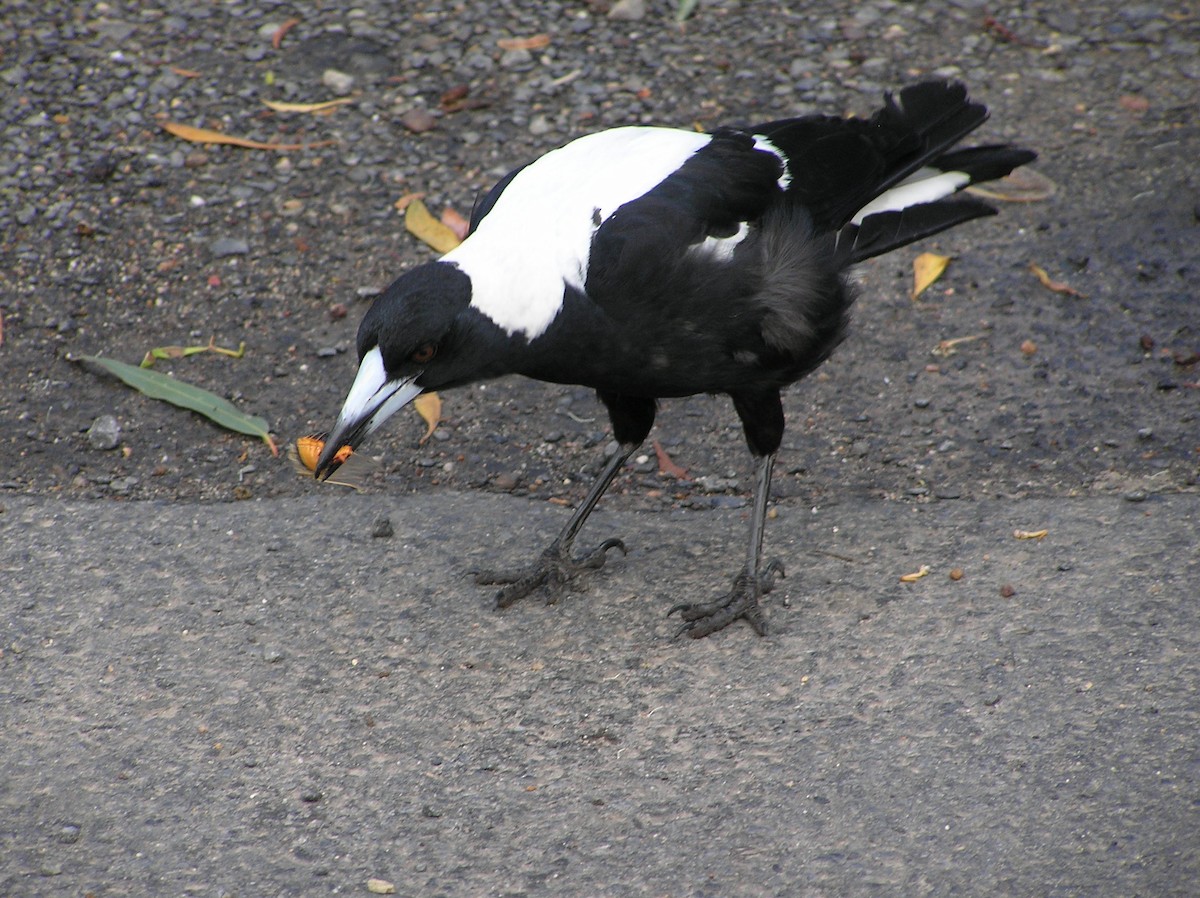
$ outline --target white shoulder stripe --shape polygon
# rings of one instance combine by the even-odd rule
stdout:
[[[545,155],[519,172],[472,235],[442,258],[463,270],[472,279],[472,306],[511,335],[520,332],[530,341],[545,332],[562,307],[564,286],[584,289],[592,237],[598,226],[624,204],[647,193],[711,140],[710,135],[668,128],[624,127],[587,135]]]

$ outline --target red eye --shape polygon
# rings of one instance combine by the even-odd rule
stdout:
[[[413,363],[423,364],[429,362],[437,354],[437,345],[428,343],[421,346],[411,354],[410,358]]]

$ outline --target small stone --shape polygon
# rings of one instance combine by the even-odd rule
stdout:
[[[609,10],[608,15],[610,19],[630,21],[640,21],[645,17],[647,9],[646,0],[619,0]]]
[[[1126,492],[1123,496],[1124,499],[1129,502],[1136,503],[1144,502],[1148,497],[1146,490],[1136,489]]]
[[[354,76],[344,72],[334,69],[327,69],[323,72],[321,80],[323,84],[328,87],[336,94],[340,96],[348,95],[353,90],[355,82]]]
[[[373,538],[390,538],[394,536],[394,529],[390,520],[387,516],[383,516],[375,520],[372,529],[371,534]]]
[[[541,136],[547,134],[552,130],[552,126],[546,116],[540,114],[533,117],[529,124],[528,129],[530,133],[535,136]]]
[[[1012,598],[1015,594],[1015,590],[1013,586],[1009,584],[1005,584],[1000,587],[1000,595],[1005,598]]]
[[[209,243],[209,251],[216,258],[220,258],[233,255],[244,255],[249,253],[250,249],[248,241],[240,238],[220,238]]]
[[[511,473],[503,472],[492,478],[491,484],[495,489],[503,491],[510,491],[516,488],[519,482],[519,478]]]
[[[283,652],[278,646],[272,645],[264,645],[262,649],[263,659],[268,663],[279,663],[283,658]]]
[[[747,506],[747,500],[741,496],[719,495],[709,497],[710,506],[714,508],[727,509],[739,509]]]
[[[114,415],[101,415],[94,420],[87,432],[87,439],[90,446],[94,449],[104,451],[115,449],[119,443],[121,432],[121,428]]]
[[[415,133],[421,133],[431,130],[436,126],[437,120],[432,113],[422,107],[414,107],[403,114],[400,118],[400,122],[409,130]]]
[[[62,844],[75,844],[79,840],[81,832],[81,826],[73,823],[68,823],[61,826],[58,837],[58,842]]]
[[[500,66],[507,69],[521,71],[527,70],[533,66],[534,60],[532,53],[528,50],[523,48],[518,48],[504,51],[500,59]]]
[[[964,577],[964,573],[963,569],[959,568],[953,568],[949,573],[949,578],[953,581],[959,581]]]

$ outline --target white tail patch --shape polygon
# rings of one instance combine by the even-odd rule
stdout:
[[[916,172],[904,181],[881,194],[857,212],[850,223],[857,226],[869,215],[900,210],[913,206],[937,201],[951,195],[969,184],[971,179],[967,173],[954,171],[946,172],[931,168],[925,168]]]

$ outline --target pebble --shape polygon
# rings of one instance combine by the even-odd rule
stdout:
[[[493,488],[503,491],[510,491],[516,488],[519,482],[519,477],[509,472],[503,472],[494,476],[491,481]]]
[[[421,107],[415,107],[405,112],[400,118],[400,123],[409,130],[415,133],[421,133],[433,129],[437,123],[436,117],[427,110]]]
[[[321,82],[339,96],[345,96],[351,93],[355,84],[354,76],[336,69],[327,69],[322,73]]]
[[[608,17],[615,20],[634,21],[639,21],[645,18],[647,10],[646,0],[618,0],[609,10]]]
[[[111,450],[117,448],[121,434],[121,428],[115,416],[110,414],[97,416],[87,431],[87,440],[91,448],[102,451]]]
[[[244,255],[249,253],[250,249],[248,241],[241,238],[232,238],[227,237],[216,239],[209,244],[209,251],[216,258],[220,258],[235,255]]]
[[[381,516],[375,520],[372,527],[371,536],[374,538],[392,538],[394,535],[394,529],[389,517],[385,516]]]

